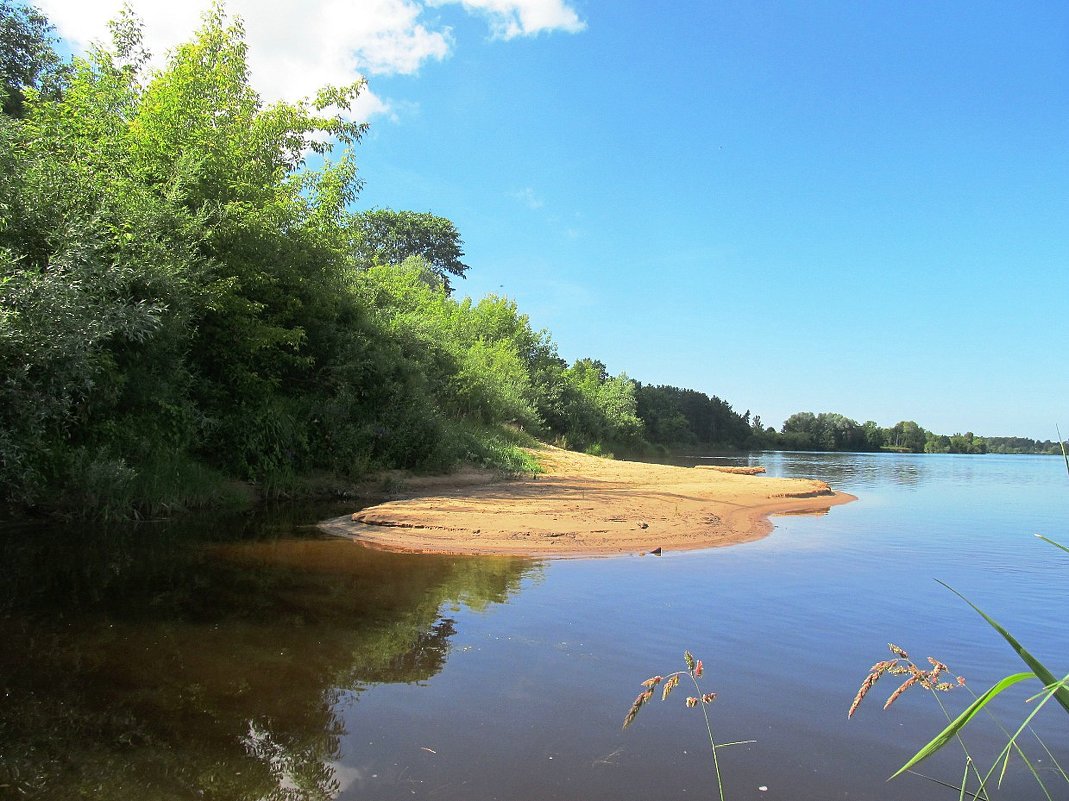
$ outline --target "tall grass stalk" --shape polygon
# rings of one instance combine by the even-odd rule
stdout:
[[[940,695],[967,686],[963,676],[957,676],[955,682],[947,681],[943,677],[950,674],[948,666],[940,660],[930,656],[926,659],[932,668],[926,670],[913,661],[906,650],[890,642],[888,648],[894,658],[880,661],[873,665],[858,691],[848,711],[848,717],[852,717],[877,682],[884,676],[905,677],[888,698],[882,709],[887,710],[906,692],[916,687],[930,692],[947,720],[951,722],[951,717]],[[966,761],[966,781],[970,768],[980,783],[980,788],[970,797],[987,799],[983,789],[983,778],[979,772],[964,740],[955,736],[963,751]],[[964,792],[965,782],[959,787],[936,780],[932,780]]]
[[[756,741],[749,740],[726,743],[716,743],[707,706],[713,702],[718,695],[714,692],[703,692],[699,682],[703,675],[704,667],[701,659],[696,659],[689,650],[684,652],[685,670],[676,671],[666,676],[656,675],[642,682],[644,689],[636,698],[625,717],[623,728],[627,729],[634,721],[638,713],[653,696],[654,691],[658,686],[662,686],[661,700],[665,701],[684,675],[690,679],[698,696],[688,696],[684,705],[688,708],[701,707],[704,718],[717,784],[718,794],[720,801],[726,801],[718,756],[718,749],[741,744],[748,744]]]
[[[1067,473],[1069,473],[1069,455],[1066,450],[1065,443],[1060,433],[1060,429],[1056,424],[1056,429],[1060,448],[1066,465]]]

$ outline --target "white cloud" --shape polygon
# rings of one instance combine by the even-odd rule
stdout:
[[[309,98],[321,85],[345,85],[362,75],[412,74],[429,61],[446,59],[454,45],[452,29],[423,18],[428,5],[442,5],[442,0],[229,0],[225,6],[230,14],[241,17],[245,24],[253,84],[267,100]],[[495,36],[505,39],[552,30],[579,31],[584,25],[561,0],[444,0],[487,17]],[[133,9],[143,19],[146,43],[158,67],[169,50],[190,38],[208,5],[162,0],[132,0]],[[122,0],[39,0],[38,4],[65,39],[84,52],[92,41],[111,42],[106,22],[118,15]],[[388,103],[366,89],[353,113],[359,120],[390,111]]]
[[[585,29],[585,24],[563,0],[429,0],[433,4],[460,3],[467,11],[480,13],[488,17],[495,37],[509,39],[519,36],[530,36],[548,31],[561,30],[574,33]]]

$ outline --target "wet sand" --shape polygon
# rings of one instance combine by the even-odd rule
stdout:
[[[324,530],[378,547],[401,551],[458,554],[496,554],[569,557],[707,548],[747,542],[764,537],[774,528],[768,517],[777,514],[825,514],[832,506],[855,500],[854,496],[835,492],[819,480],[770,478],[753,474],[613,460],[547,447],[533,451],[545,472],[536,476],[504,481],[473,482],[471,472],[458,475],[455,484],[440,478],[416,497],[386,502],[320,524]]]

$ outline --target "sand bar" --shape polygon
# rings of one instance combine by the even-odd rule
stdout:
[[[832,506],[855,500],[854,496],[836,492],[820,480],[771,478],[756,475],[606,459],[549,447],[533,451],[546,472],[533,477],[475,485],[467,473],[457,487],[440,482],[417,497],[386,502],[320,524],[327,531],[391,550],[460,554],[497,554],[569,557],[693,549],[730,545],[762,538],[772,530],[771,514],[825,514]]]

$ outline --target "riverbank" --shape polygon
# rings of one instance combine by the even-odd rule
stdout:
[[[528,478],[475,484],[467,473],[452,485],[446,480],[409,498],[380,504],[320,524],[328,532],[392,550],[435,553],[558,556],[606,555],[705,548],[741,543],[765,537],[774,527],[768,517],[777,514],[823,514],[832,506],[855,500],[854,496],[834,491],[819,480],[771,478],[712,470],[613,460],[547,447],[531,451],[545,472]]]

